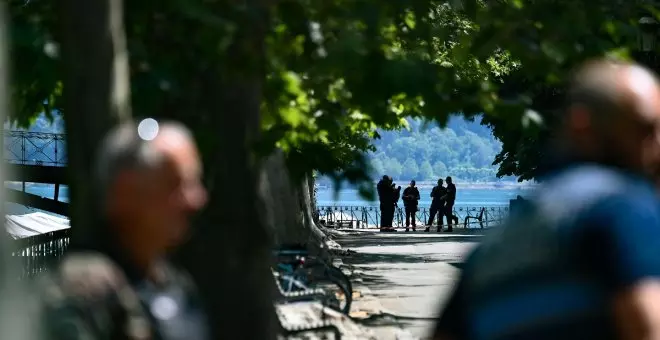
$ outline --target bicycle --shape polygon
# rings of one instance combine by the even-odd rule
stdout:
[[[347,276],[338,268],[310,255],[307,250],[298,248],[294,249],[289,248],[276,251],[277,264],[274,270],[276,277],[279,281],[282,288],[286,293],[312,289],[321,289],[329,293],[328,301],[324,301],[329,307],[345,314],[349,314],[352,301],[352,284]]]

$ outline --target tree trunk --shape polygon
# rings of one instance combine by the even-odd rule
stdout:
[[[267,12],[263,6],[252,1],[246,4],[245,11],[236,14],[237,32],[229,49],[225,67],[227,71],[223,74],[199,75],[203,82],[202,109],[212,113],[205,122],[196,122],[195,134],[199,136],[213,136],[213,146],[204,150],[206,182],[209,193],[209,204],[200,218],[199,228],[181,254],[180,258],[188,269],[197,283],[208,311],[213,339],[230,339],[261,340],[274,339],[277,333],[273,301],[274,279],[270,271],[271,255],[270,237],[263,216],[263,206],[258,194],[259,165],[253,153],[253,147],[260,130],[260,108],[262,100],[265,58],[265,35],[267,26]]]
[[[313,250],[323,245],[327,238],[316,222],[314,217],[313,186],[310,182],[314,180],[311,175],[307,176],[298,183],[293,183],[285,163],[284,155],[281,150],[277,150],[265,160],[262,169],[260,185],[260,192],[265,205],[265,212],[268,228],[271,232],[274,242],[276,246],[291,245],[305,245]]]
[[[285,163],[283,151],[277,150],[263,162],[261,176],[260,191],[265,207],[265,212],[266,222],[270,230],[274,244],[277,246],[297,244],[306,244],[310,236],[308,230],[305,230],[301,206],[301,201],[299,193],[301,188],[296,188],[291,181]]]
[[[110,128],[121,120],[130,118],[128,59],[123,24],[123,5],[121,0],[62,0],[59,8],[62,25],[62,54],[64,70],[64,112],[69,175],[70,216],[73,233],[73,243],[80,245],[93,242],[95,220],[99,215],[93,178],[93,168],[94,158],[102,138]]]
[[[318,205],[317,191],[316,188],[315,184],[316,178],[314,174],[310,174],[307,178],[308,178],[308,183],[311,201],[311,208],[313,213],[314,221],[317,225],[319,222],[319,217],[317,213]]]
[[[18,279],[20,268],[11,254],[13,244],[4,229],[0,236],[0,302],[0,327],[3,337],[9,339],[37,339],[37,334],[34,326],[30,320],[35,321],[32,317],[28,295]],[[9,111],[9,65],[7,52],[9,48],[6,10],[4,2],[0,2],[0,109],[1,121],[5,121],[5,116]],[[0,191],[0,214],[5,217],[5,202],[4,191]],[[5,165],[4,160],[0,166],[0,180],[4,183]],[[0,142],[0,146],[4,153],[4,139]],[[5,221],[3,218],[3,230]]]

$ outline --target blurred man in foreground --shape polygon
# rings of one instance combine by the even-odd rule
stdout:
[[[598,61],[585,65],[577,74],[569,90],[567,104],[558,134],[563,143],[555,147],[562,152],[560,160],[522,211],[512,216],[501,230],[487,238],[467,259],[458,285],[441,315],[434,339],[563,339],[660,339],[660,204],[647,174],[658,161],[660,109],[660,87],[658,81],[648,70],[636,65]]]
[[[57,271],[46,278],[44,283],[45,307],[44,313],[45,337],[52,339],[208,339],[207,322],[202,308],[194,293],[194,287],[185,274],[170,265],[165,259],[167,252],[182,242],[188,230],[188,218],[205,204],[206,194],[201,182],[201,164],[195,145],[187,129],[175,123],[158,124],[154,119],[142,121],[139,127],[129,124],[122,125],[109,134],[100,150],[96,176],[101,194],[100,201],[102,221],[99,225],[99,236],[98,243],[88,248],[70,252],[62,261]]]

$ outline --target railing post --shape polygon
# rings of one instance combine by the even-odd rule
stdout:
[[[58,182],[56,185],[55,183],[54,194],[54,200],[57,201],[59,200],[59,197],[60,185]]]
[[[21,163],[23,163],[23,165],[26,161],[26,136],[22,134],[21,135]]]
[[[54,159],[53,161],[55,166],[59,165],[58,150],[58,140],[57,136],[54,136],[54,141],[53,139],[54,145]],[[58,188],[56,184],[56,195],[58,192]],[[54,199],[57,200],[57,198]]]

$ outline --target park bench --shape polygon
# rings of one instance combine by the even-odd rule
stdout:
[[[483,224],[483,220],[486,209],[485,207],[483,208],[482,208],[477,216],[471,216],[469,215],[465,217],[464,224],[464,228],[468,228],[468,227],[470,220],[476,220],[479,222],[481,230],[484,226]]]
[[[287,322],[285,317],[282,313],[280,309],[276,308],[275,307],[278,320],[280,334],[286,338],[287,337],[309,332],[332,332],[335,339],[341,339],[341,334],[335,322],[331,320],[327,320],[309,324],[305,325],[292,325]]]
[[[286,337],[309,332],[316,332],[329,331],[333,332],[335,339],[341,339],[341,335],[337,326],[331,321],[324,321],[306,325],[291,325],[285,321],[286,319],[278,308],[275,308],[277,313],[279,326],[281,335]],[[276,285],[279,292],[278,302],[283,303],[289,303],[305,301],[312,301],[323,300],[326,296],[326,292],[321,289],[311,289],[295,292],[285,292],[275,274],[273,273]]]
[[[286,303],[302,301],[307,301],[324,300],[328,294],[322,289],[311,289],[293,292],[285,292],[280,283],[277,277],[275,271],[273,274],[274,280],[279,293],[279,297],[278,301],[282,303]]]

